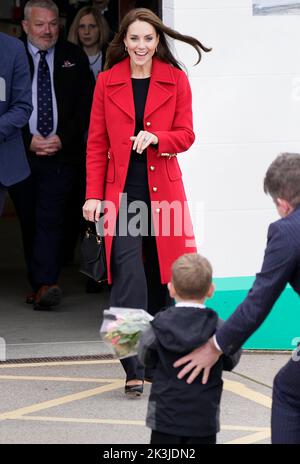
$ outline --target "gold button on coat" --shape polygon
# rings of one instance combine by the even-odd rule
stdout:
[[[157,192],[158,188],[154,186],[153,189],[152,187],[153,192]]]
[[[154,171],[155,169],[155,167],[151,165],[150,168],[151,171]]]
[[[151,126],[151,122],[147,121],[146,124],[147,127],[150,127]]]
[[[156,208],[155,212],[158,213],[160,213],[160,208]]]

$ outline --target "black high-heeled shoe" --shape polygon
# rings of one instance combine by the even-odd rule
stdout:
[[[124,391],[127,398],[132,399],[141,397],[141,396],[143,392],[143,384],[138,384],[126,385],[125,383],[125,387]]]

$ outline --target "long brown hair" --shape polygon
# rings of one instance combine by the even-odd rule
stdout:
[[[98,47],[100,51],[102,49],[103,45],[107,43],[109,36],[109,27],[106,20],[96,8],[87,6],[80,9],[76,15],[72,23],[68,36],[68,41],[80,46],[82,46],[79,37],[79,32],[78,34],[80,20],[85,16],[91,14],[94,18],[97,24],[99,32],[99,36]]]
[[[169,27],[168,28],[153,11],[145,8],[137,8],[129,11],[125,16],[122,21],[118,32],[110,44],[108,48],[106,57],[105,70],[110,69],[112,66],[121,61],[128,55],[125,49],[123,41],[127,33],[128,28],[134,21],[143,21],[152,25],[156,31],[160,38],[156,54],[155,54],[159,59],[172,65],[177,68],[182,69],[183,65],[175,58],[171,51],[167,41],[166,35],[174,39],[187,43],[194,47],[198,55],[197,65],[200,62],[202,55],[201,51],[208,52],[212,49],[206,47],[197,39],[191,36],[183,35]]]

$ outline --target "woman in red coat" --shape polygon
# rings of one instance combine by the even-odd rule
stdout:
[[[189,149],[195,138],[193,130],[191,92],[188,80],[170,49],[166,39],[166,35],[192,45],[198,53],[198,63],[201,58],[201,50],[208,51],[197,39],[182,35],[164,25],[151,10],[139,8],[130,11],[123,19],[120,29],[108,49],[105,70],[98,77],[93,101],[87,151],[87,180],[86,201],[83,208],[83,216],[90,221],[98,221],[102,207],[109,283],[112,283],[110,306],[140,308],[154,313],[167,303],[166,285],[170,279],[171,264],[182,254],[196,251],[194,237],[179,166],[176,155]],[[126,375],[125,393],[131,396],[139,396],[143,390],[144,370],[135,357],[122,360]]]

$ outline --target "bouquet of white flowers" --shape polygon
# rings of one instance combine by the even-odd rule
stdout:
[[[123,308],[112,307],[108,310],[104,310],[104,315],[103,322],[100,329],[100,337],[109,347],[112,350],[116,357],[120,359],[136,355],[141,334],[149,327],[149,322],[154,318],[145,311],[141,309]]]

